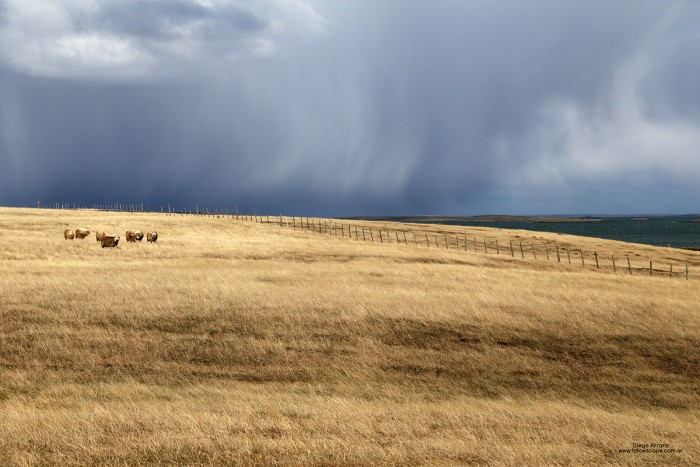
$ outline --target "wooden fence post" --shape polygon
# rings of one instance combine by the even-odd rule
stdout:
[[[536,251],[535,249],[534,242],[530,245],[532,246],[532,250],[534,258],[535,259],[537,259]]]
[[[487,249],[487,245],[485,237],[483,242],[484,246],[484,252],[487,253],[488,253]]]
[[[557,240],[555,239],[556,254],[557,258],[557,262],[561,262],[560,259],[560,254]]]
[[[497,239],[496,242],[497,255],[500,255],[500,252],[499,243]]]
[[[570,248],[566,247],[566,251],[568,260],[568,263],[571,264],[571,261],[569,249]]]
[[[448,238],[446,234],[445,235],[445,244],[447,250],[448,248]]]
[[[370,230],[371,241],[374,242],[373,237],[372,229],[370,227],[369,231]]]
[[[386,225],[385,224],[385,229],[387,232],[387,234],[388,242],[391,243],[390,233]]]
[[[652,260],[650,257],[650,269],[649,267],[650,276],[653,276],[653,267]]]
[[[405,232],[403,232],[404,241],[407,246],[407,241]]]
[[[417,244],[417,240],[415,232],[413,232],[414,242],[415,246],[419,246]]]
[[[395,232],[396,240],[397,244],[400,244],[400,240],[398,235],[398,231]]]
[[[586,266],[585,265],[584,255],[582,249],[579,249],[581,257],[582,262],[582,266]]]
[[[686,261],[685,266],[685,276],[687,282],[689,279],[689,275],[688,264]]]
[[[520,246],[521,256],[524,260],[524,252],[523,248],[522,241],[520,241],[519,244]]]
[[[511,253],[511,256],[514,257],[514,252],[512,242],[512,240],[509,240],[510,249]]]
[[[427,232],[425,235],[427,247],[429,247],[430,246],[428,237]]]
[[[670,264],[670,268],[669,277],[673,278],[672,277],[673,273],[673,266],[674,265]]]
[[[596,268],[599,269],[599,265],[597,252],[594,251],[594,253],[596,264]]]
[[[364,226],[360,227],[362,228],[363,237],[363,241],[366,241],[366,238]]]
[[[360,240],[359,239],[358,233],[357,226],[355,226],[356,240]]]
[[[545,247],[546,259],[549,261],[550,258],[549,257],[548,246],[545,240]]]
[[[632,275],[632,271],[631,264],[629,257],[630,256],[627,256],[627,260],[628,266],[629,274]]]
[[[615,273],[616,271],[616,267],[614,255],[612,255],[612,259],[613,269]]]

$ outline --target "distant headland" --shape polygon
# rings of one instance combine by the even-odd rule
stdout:
[[[543,223],[568,223],[591,222],[599,222],[603,220],[603,217],[589,216],[574,217],[570,216],[525,216],[503,215],[482,215],[480,216],[383,216],[355,217],[355,219],[360,219],[382,221],[407,222],[405,223],[417,222],[421,223],[430,222],[442,223],[449,222],[520,222]]]

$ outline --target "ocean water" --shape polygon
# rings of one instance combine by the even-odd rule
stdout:
[[[591,222],[542,222],[482,221],[455,221],[431,222],[453,225],[494,227],[508,229],[520,229],[549,232],[558,232],[569,234],[609,239],[660,246],[700,249],[700,222],[691,222],[699,216],[675,216],[651,217],[646,220],[638,220],[630,218],[605,218],[599,221]]]

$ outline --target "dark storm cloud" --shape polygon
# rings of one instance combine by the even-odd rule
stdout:
[[[225,5],[214,9],[189,1],[152,1],[130,0],[107,4],[97,15],[77,15],[76,23],[80,29],[89,31],[95,29],[116,34],[134,35],[163,40],[176,38],[189,28],[196,28],[196,34],[203,38],[218,39],[241,33],[258,31],[267,25],[250,11],[231,5]]]
[[[649,112],[652,118],[659,120],[688,119],[700,124],[700,100],[688,97],[699,94],[700,90],[700,61],[688,58],[700,56],[700,36],[694,40],[684,40],[668,50],[660,51],[658,55],[659,66],[648,74],[641,86],[641,91],[649,106]]]
[[[35,204],[35,198],[79,203],[144,202],[157,209],[169,203],[179,207],[207,206],[270,213],[344,215],[375,214],[435,214],[690,211],[700,200],[694,189],[700,166],[695,150],[700,141],[697,95],[700,66],[695,62],[700,42],[694,21],[700,6],[691,2],[513,1],[396,1],[312,2],[289,0],[281,2],[106,2],[97,11],[73,9],[57,52],[47,38],[42,52],[53,64],[18,58],[5,48],[6,69],[0,71],[0,159],[7,171],[0,172],[0,195],[5,203]],[[8,13],[8,30],[25,31]],[[139,75],[123,71],[142,65]],[[85,30],[96,36],[85,44]],[[112,35],[126,40],[112,44]],[[113,59],[104,63],[105,50]]]

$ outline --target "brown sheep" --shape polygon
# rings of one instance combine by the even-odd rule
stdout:
[[[78,228],[75,232],[75,238],[79,239],[83,239],[89,236],[90,235],[90,231],[88,229]]]
[[[72,230],[68,229],[64,230],[64,239],[67,240],[69,239],[72,240],[74,239],[74,233]]]
[[[143,241],[142,240],[144,236],[144,233],[141,231],[136,231],[135,234],[135,239],[139,241]]]
[[[156,242],[158,238],[158,233],[155,231],[151,232],[148,232],[147,235],[147,241],[150,242]]]
[[[129,230],[125,232],[126,241],[129,242],[135,242],[136,240],[135,234],[133,231]]]
[[[103,235],[100,240],[101,246],[102,248],[109,247],[113,247],[111,248],[117,247],[119,242],[120,238],[119,236],[109,236]]]
[[[104,235],[105,237],[105,232],[101,232],[97,231],[95,234],[96,238],[97,239],[95,240],[99,242]]]

